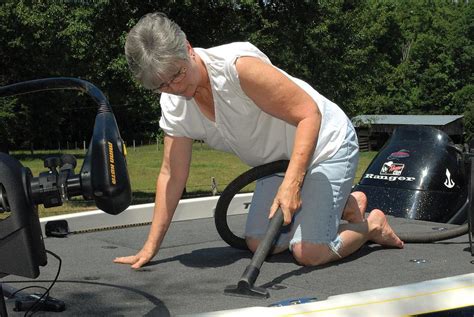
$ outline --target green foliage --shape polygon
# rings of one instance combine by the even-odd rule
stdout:
[[[321,93],[337,103],[352,117],[359,114],[465,114],[466,137],[473,136],[472,94],[473,72],[474,4],[470,1],[435,1],[413,0],[386,1],[364,0],[304,1],[265,0],[221,0],[201,1],[182,0],[144,1],[133,0],[119,1],[24,1],[7,0],[0,3],[0,85],[53,76],[77,77],[90,81],[106,93],[112,105],[125,140],[154,138],[159,135],[158,122],[160,114],[159,97],[140,87],[131,77],[123,52],[126,33],[145,13],[156,11],[165,12],[181,26],[194,46],[207,47],[235,41],[251,41],[268,55],[274,64],[312,84]],[[96,107],[88,98],[73,92],[46,92],[32,95],[0,99],[0,149],[24,147],[53,147],[59,142],[89,140]]]
[[[474,84],[470,84],[465,86],[461,89],[454,93],[453,98],[453,108],[464,114],[464,121],[465,125],[464,129],[465,133],[465,142],[467,143],[474,138]]]
[[[463,109],[455,105],[454,96],[456,92],[472,82],[472,72],[466,72],[466,68],[472,70],[472,18],[473,5],[468,3],[431,2],[425,1],[399,1],[395,2],[372,2],[372,7],[364,12],[370,17],[364,24],[368,26],[369,37],[378,36],[380,40],[374,42],[375,48],[384,54],[375,56],[375,69],[383,67],[379,74],[383,84],[374,91],[372,87],[359,90],[359,96],[354,103],[362,105],[362,110],[366,113],[405,114],[463,114]],[[390,47],[387,53],[386,46]],[[380,32],[374,32],[374,28]]]
[[[126,2],[117,7],[108,1],[63,1],[59,2],[27,1],[8,1],[0,5],[0,38],[3,44],[0,48],[0,66],[5,72],[0,81],[2,85],[33,79],[58,76],[65,77],[77,77],[90,81],[106,93],[113,108],[122,131],[122,136],[127,139],[151,137],[156,128],[159,112],[158,99],[138,87],[130,77],[123,53],[123,44],[130,17],[126,13],[136,10]],[[13,143],[17,147],[28,147],[33,143],[36,147],[45,148],[56,146],[58,142],[90,140],[96,107],[90,99],[77,93],[56,91],[20,96],[15,104],[14,119],[7,129],[14,131]],[[0,131],[2,139],[8,136]]]
[[[465,143],[469,142],[474,139],[474,102],[471,101],[468,105],[467,109],[464,113],[465,131]]]

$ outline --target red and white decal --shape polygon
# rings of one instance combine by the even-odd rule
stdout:
[[[404,164],[396,163],[392,162],[394,161],[390,161],[384,163],[380,172],[381,175],[392,175],[397,176],[401,175],[405,165]]]

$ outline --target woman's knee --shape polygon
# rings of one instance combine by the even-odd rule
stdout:
[[[260,239],[251,238],[247,237],[246,240],[247,245],[249,249],[252,253],[255,253],[261,241]],[[288,247],[286,246],[275,246],[271,252],[271,254],[275,254],[280,253],[288,249]]]
[[[307,266],[313,266],[322,265],[332,261],[338,258],[332,250],[325,244],[317,244],[306,242],[302,242],[292,245],[292,252],[295,259],[300,265]]]
[[[260,240],[252,238],[248,238],[247,236],[246,241],[247,245],[249,249],[254,254],[257,249],[260,242]]]

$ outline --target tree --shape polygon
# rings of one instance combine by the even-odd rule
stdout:
[[[159,96],[145,90],[132,78],[125,59],[123,48],[127,32],[144,14],[155,11],[165,12],[181,26],[194,46],[209,47],[235,41],[250,41],[266,53],[275,65],[313,85],[318,91],[341,106],[350,117],[360,114],[416,114],[420,113],[441,114],[466,114],[466,127],[470,127],[473,74],[474,5],[470,2],[439,2],[416,0],[384,1],[341,0],[334,1],[232,0],[213,0],[207,1],[173,0],[149,1],[128,0],[119,2],[105,1],[65,1],[55,2],[6,0],[0,4],[0,85],[40,78],[58,76],[78,77],[92,82],[108,96],[125,140],[154,138],[159,134],[158,123],[160,113]],[[36,94],[0,99],[0,147],[4,150],[13,145],[17,148],[31,144],[41,147],[56,146],[57,142],[89,140],[92,129],[96,107],[91,100],[75,92],[45,92]]]

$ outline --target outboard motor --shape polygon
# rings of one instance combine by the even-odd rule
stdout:
[[[367,195],[368,201],[367,211],[377,208],[382,210],[387,214],[404,218],[446,223],[461,224],[467,220],[468,192],[464,171],[463,154],[454,144],[447,134],[437,129],[424,126],[405,126],[396,129],[391,137],[370,164],[353,191],[362,191]]]

